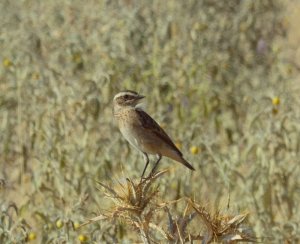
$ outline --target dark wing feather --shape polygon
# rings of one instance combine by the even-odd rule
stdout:
[[[163,129],[156,123],[154,119],[141,109],[136,109],[136,111],[139,115],[139,117],[141,124],[145,129],[149,129],[150,130],[154,133],[161,139],[169,145],[181,156],[182,156],[182,154],[178,148],[176,146],[171,139]]]

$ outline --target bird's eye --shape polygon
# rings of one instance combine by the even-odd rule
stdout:
[[[124,97],[126,100],[130,98],[128,97],[130,96],[126,95]]]

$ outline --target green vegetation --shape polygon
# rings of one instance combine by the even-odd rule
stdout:
[[[288,38],[291,31],[287,7],[297,3],[293,1],[273,0],[228,0],[148,1],[144,0],[92,1],[67,0],[63,1],[14,1],[2,0],[0,4],[1,21],[0,48],[0,243],[20,243],[28,241],[41,243],[146,242],[148,233],[152,241],[163,242],[167,238],[161,233],[168,233],[172,241],[182,242],[192,235],[198,237],[211,228],[215,231],[227,225],[236,216],[231,227],[242,225],[252,229],[257,239],[267,243],[297,243],[300,237],[300,154],[300,103],[297,59],[292,58]],[[159,177],[152,181],[147,192],[151,198],[138,202],[132,199],[140,189],[139,178],[144,166],[143,157],[125,142],[113,122],[112,99],[117,92],[125,89],[135,90],[147,96],[147,111],[163,126],[196,169],[193,173],[174,161],[163,158],[159,166]],[[123,207],[131,204],[140,207],[141,202],[151,209],[149,216],[142,215],[152,223],[151,232],[142,224],[138,227]],[[186,216],[194,216],[188,228],[169,229],[181,221],[189,222]],[[114,202],[113,192],[122,198]],[[202,220],[202,225],[194,222]],[[89,220],[90,224],[81,226]]]

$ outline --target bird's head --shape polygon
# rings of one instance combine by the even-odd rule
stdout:
[[[141,101],[145,96],[143,96],[134,91],[128,90],[124,91],[123,91],[115,95],[114,100],[113,98],[114,106],[124,107],[127,106],[132,107],[136,107]]]

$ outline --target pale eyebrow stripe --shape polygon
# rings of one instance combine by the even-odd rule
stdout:
[[[128,91],[123,91],[125,92],[121,92],[116,95],[115,95],[114,99],[117,99],[118,98],[126,95],[133,96],[137,95],[137,93],[135,93]]]

